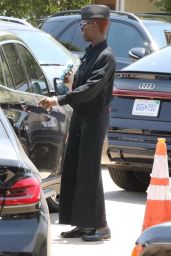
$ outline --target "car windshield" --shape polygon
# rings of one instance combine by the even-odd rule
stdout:
[[[40,31],[18,30],[13,29],[13,32],[17,34],[28,46],[32,51],[38,60],[41,65],[45,64],[54,65],[64,65],[72,59],[73,59],[74,62],[75,57],[66,49],[59,43],[49,35],[45,33]]]
[[[164,22],[158,21],[143,21],[143,22],[145,26],[149,32],[153,39],[159,47],[160,48],[162,48],[170,44],[171,42],[171,23]]]

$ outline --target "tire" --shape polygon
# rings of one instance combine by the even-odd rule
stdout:
[[[56,196],[47,198],[47,202],[50,214],[51,213],[58,213],[59,211],[59,195]]]
[[[59,211],[59,196],[61,195],[57,194],[56,196],[52,196],[48,198],[47,197],[47,202],[50,214],[51,213],[58,213]],[[64,156],[64,152],[63,155],[62,153],[58,164],[57,173],[61,175],[61,171],[63,166]]]
[[[29,151],[26,139],[22,137],[19,139],[22,146],[24,150],[28,157],[29,157]]]
[[[116,185],[123,189],[127,191],[141,192],[145,192],[148,186],[150,181],[150,177],[149,173],[141,172],[136,172],[124,170],[120,170],[109,166],[109,173],[112,179]]]

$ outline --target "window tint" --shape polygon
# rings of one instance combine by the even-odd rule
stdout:
[[[47,84],[46,79],[41,69],[29,51],[23,45],[19,45],[18,43],[18,48],[23,59],[27,70],[28,76],[30,80],[31,84],[31,90],[33,93],[40,94],[48,95],[48,88]]]
[[[8,136],[4,127],[1,121],[0,122],[0,139],[8,138]]]
[[[50,35],[38,30],[15,30],[15,32],[19,37],[23,39],[23,40],[29,47],[37,58],[40,64],[59,64],[64,65],[64,64],[72,59],[75,60],[75,59],[71,53],[52,37]],[[46,49],[50,49],[51,50],[46,50]],[[40,43],[41,41],[41,45],[40,47]]]
[[[58,31],[61,31],[62,28],[65,27],[65,23],[68,23],[64,21],[57,21],[49,20],[51,21],[46,21],[38,27],[41,29],[52,35],[54,38],[57,34],[58,36]]]
[[[128,24],[121,23],[114,21],[112,21],[110,26],[108,34],[108,43],[109,45],[112,49],[116,57],[125,58],[129,59],[129,50],[134,47],[145,47],[145,41],[137,30],[133,27]]]
[[[2,60],[0,55],[0,85],[4,85],[4,76],[2,68]]]
[[[150,22],[146,21],[144,23],[152,37],[157,44],[159,48],[161,48],[167,46],[169,43],[170,45],[170,40],[168,40],[171,34],[171,23],[166,23],[157,21],[153,22]]]
[[[8,87],[14,89],[13,84],[13,83],[10,71],[8,65],[2,52],[1,50],[0,65],[0,84]]]
[[[7,44],[2,46],[12,73],[15,84],[15,88],[22,91],[28,91],[28,81],[25,73],[23,69],[22,62],[21,58],[16,50],[16,48],[14,44]]]
[[[79,22],[72,24],[62,35],[58,40],[67,48],[72,51],[84,51],[88,44],[85,42],[82,36],[80,25],[80,22]]]

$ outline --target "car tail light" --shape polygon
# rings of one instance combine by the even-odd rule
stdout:
[[[122,90],[114,88],[112,94],[114,96],[119,96],[134,97],[145,98],[149,98],[156,99],[154,98],[161,99],[171,99],[171,93],[165,92],[155,92],[135,90],[123,90],[122,88]]]
[[[2,192],[0,195],[0,205],[7,206],[23,205],[30,204],[34,204],[40,201],[41,187],[40,183],[36,178],[30,177],[28,178],[24,178],[19,180],[9,188],[6,191],[2,196]]]
[[[136,245],[133,250],[131,256],[141,256],[144,249],[145,248],[141,245]]]

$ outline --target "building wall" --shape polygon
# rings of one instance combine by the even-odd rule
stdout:
[[[112,9],[113,10],[117,9],[116,8],[116,1],[118,0],[94,0],[94,3],[97,4],[102,4],[106,5]]]
[[[154,4],[149,0],[125,0],[124,11],[133,12],[137,12],[141,13],[146,12],[161,12],[159,11],[161,10],[154,6]]]
[[[108,6],[112,9],[115,10],[133,12],[140,12],[138,13],[147,12],[160,12],[160,10],[154,6],[154,4],[149,0],[94,0],[93,3],[98,4],[103,4]]]

